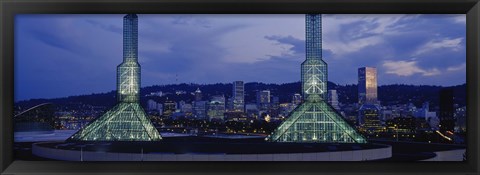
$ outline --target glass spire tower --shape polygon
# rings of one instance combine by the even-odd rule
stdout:
[[[133,14],[129,14],[124,17],[123,46],[123,62],[117,66],[117,96],[118,102],[139,102],[140,77],[140,66],[138,63],[138,19],[137,15]]]
[[[139,103],[140,79],[140,66],[138,62],[138,18],[136,14],[129,14],[124,17],[123,26],[123,62],[117,66],[117,98],[118,104],[104,114],[100,117],[93,121],[69,138],[69,140],[78,141],[158,141],[162,139],[161,135],[148,118],[144,110]]]
[[[306,59],[301,65],[302,94],[305,101],[292,111],[289,116],[266,140],[277,142],[313,142],[336,143],[366,143],[366,139],[345,121],[341,116],[327,101],[328,94],[327,89],[327,65],[322,58],[322,51],[321,14],[307,14],[305,19],[306,29]]]

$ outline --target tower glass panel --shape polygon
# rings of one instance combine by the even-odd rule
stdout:
[[[117,98],[118,104],[104,114],[100,117],[93,121],[69,138],[69,140],[80,141],[158,141],[162,139],[161,135],[148,118],[143,109],[139,103],[140,83],[140,66],[138,63],[138,17],[134,14],[129,14],[124,17],[123,48],[123,62],[117,66]]]
[[[366,143],[366,139],[347,123],[343,119],[333,107],[327,103],[327,65],[322,59],[321,23],[321,14],[306,14],[306,59],[301,65],[301,70],[302,92],[305,101],[291,112],[287,120],[282,123],[267,139],[270,141],[283,142],[314,142],[337,143]]]

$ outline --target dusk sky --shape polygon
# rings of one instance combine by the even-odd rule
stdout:
[[[149,15],[139,14],[139,60],[142,70],[142,86],[188,83],[208,84],[213,83],[230,83],[237,80],[248,82],[285,83],[300,81],[300,63],[305,60],[305,14],[273,15]],[[377,68],[379,85],[392,84],[438,85],[445,86],[458,85],[466,82],[466,28],[465,15],[440,15],[323,15],[323,58],[328,64],[328,80],[342,85],[357,83],[357,68],[367,66]],[[17,15],[15,20],[15,101],[33,98],[51,98],[85,94],[107,92],[116,89],[116,66],[122,62],[122,33],[123,15]]]

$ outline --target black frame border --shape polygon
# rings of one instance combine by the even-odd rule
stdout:
[[[368,174],[479,174],[479,134],[480,95],[479,91],[480,63],[480,5],[479,0],[296,0],[245,0],[241,1],[231,0],[100,0],[40,0],[2,0],[0,4],[1,17],[0,22],[0,52],[1,56],[0,64],[0,174],[216,174],[220,173],[237,174]],[[13,148],[13,129],[12,116],[13,112],[14,70],[14,28],[15,14],[46,14],[118,14],[133,13],[150,14],[154,13],[189,14],[199,13],[214,14],[282,14],[302,13],[373,14],[466,14],[467,22],[466,28],[467,82],[467,138],[467,162],[461,162],[74,162],[52,161],[14,161]]]

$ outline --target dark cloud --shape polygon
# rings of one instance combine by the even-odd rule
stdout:
[[[266,39],[278,42],[279,43],[292,45],[293,46],[290,50],[297,54],[304,54],[305,50],[305,40],[303,39],[298,39],[291,36],[290,35],[285,37],[283,36],[273,35],[275,36],[265,36]]]

